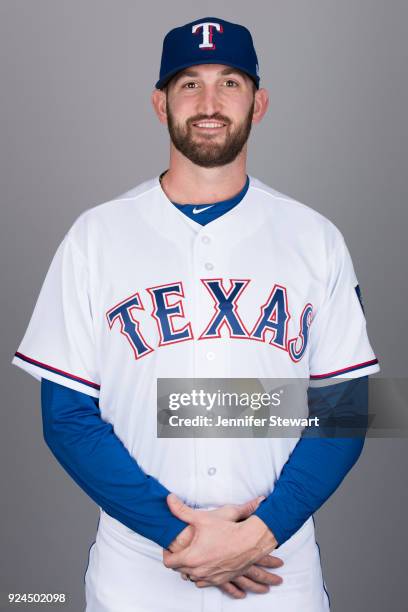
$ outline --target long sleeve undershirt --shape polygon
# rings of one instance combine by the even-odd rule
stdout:
[[[166,548],[187,525],[172,515],[165,501],[169,491],[153,477],[146,475],[115,433],[112,425],[101,418],[98,399],[42,378],[41,395],[44,439],[59,463],[81,488],[107,513],[134,531]],[[357,460],[363,448],[365,430],[357,437],[316,437],[323,432],[306,428],[285,465],[271,493],[255,512],[271,529],[280,545],[292,536],[313,513],[317,511],[339,485]],[[309,412],[315,415],[358,416],[364,420],[367,414],[367,399],[368,377],[363,377],[321,389],[309,390]]]
[[[318,416],[321,422],[319,427],[311,426],[305,428],[299,441],[284,466],[271,494],[260,505],[254,514],[260,517],[268,526],[274,534],[279,546],[291,537],[324,503],[334,492],[358,459],[363,449],[368,421],[368,377],[366,376],[324,387],[310,388],[308,392],[309,416]]]
[[[155,479],[144,472],[115,433],[112,425],[102,419],[98,399],[67,387],[42,378],[41,385],[41,396],[43,427],[43,434],[46,443],[60,464],[79,486],[108,514],[136,532],[166,548],[188,524],[173,516],[165,499],[170,492]]]

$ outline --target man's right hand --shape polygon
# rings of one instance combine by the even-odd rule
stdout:
[[[249,567],[242,575],[235,577],[233,581],[223,583],[217,587],[224,592],[237,599],[241,599],[246,596],[246,592],[260,593],[265,593],[269,591],[270,586],[276,586],[282,583],[282,578],[277,575],[263,569],[262,567],[273,569],[279,568],[283,565],[283,561],[277,557],[268,554]],[[207,511],[219,517],[236,522],[248,518],[257,508],[259,504],[264,498],[260,497],[240,505],[228,504],[216,509]],[[193,537],[194,527],[189,524],[173,541],[168,548],[173,553],[184,549],[189,545]],[[189,578],[184,574],[180,574],[185,581]]]

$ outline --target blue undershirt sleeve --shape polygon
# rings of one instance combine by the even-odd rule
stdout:
[[[60,464],[79,486],[108,514],[136,532],[166,548],[187,525],[173,515],[167,505],[166,498],[170,492],[154,478],[144,473],[138,464],[114,432],[112,425],[101,418],[98,399],[67,387],[42,378],[41,383],[41,399],[44,440]]]
[[[308,392],[309,416],[320,416],[326,424],[320,432],[314,427],[305,427],[301,437],[283,468],[271,494],[262,502],[254,514],[261,518],[273,532],[279,546],[289,539],[323,504],[333,493],[356,462],[363,450],[368,418],[368,376],[319,388],[310,388]],[[352,424],[347,430],[347,422]]]
[[[187,525],[172,515],[165,501],[169,491],[155,479],[144,473],[115,434],[112,426],[101,418],[98,399],[42,378],[41,392],[44,438],[51,451],[65,470],[86,493],[110,515],[138,533],[166,548]],[[336,489],[359,457],[364,443],[364,433],[359,437],[340,438],[331,436],[318,438],[312,428],[306,428],[284,467],[271,494],[255,512],[271,529],[280,545],[292,536],[303,524],[328,498]],[[310,414],[327,416],[333,414],[364,418],[367,414],[367,376],[352,381],[309,391]]]

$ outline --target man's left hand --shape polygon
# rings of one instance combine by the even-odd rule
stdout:
[[[198,587],[221,584],[228,581],[241,574],[248,568],[277,547],[277,542],[271,531],[259,517],[252,515],[241,522],[231,522],[208,512],[190,508],[185,504],[174,494],[170,494],[167,499],[169,507],[173,514],[194,527],[193,536],[188,546],[181,551],[173,553],[164,549],[163,556],[163,562],[165,566],[189,575]]]

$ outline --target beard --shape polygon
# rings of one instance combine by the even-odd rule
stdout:
[[[244,120],[234,128],[231,125],[231,121],[226,117],[218,113],[211,116],[199,115],[192,117],[183,125],[177,123],[168,103],[167,107],[168,129],[171,140],[176,149],[196,165],[209,168],[226,165],[234,161],[243,148],[248,139],[251,129],[255,98]],[[205,120],[212,120],[224,122],[226,134],[221,142],[217,142],[211,134],[204,133],[199,137],[193,134],[193,124]]]

